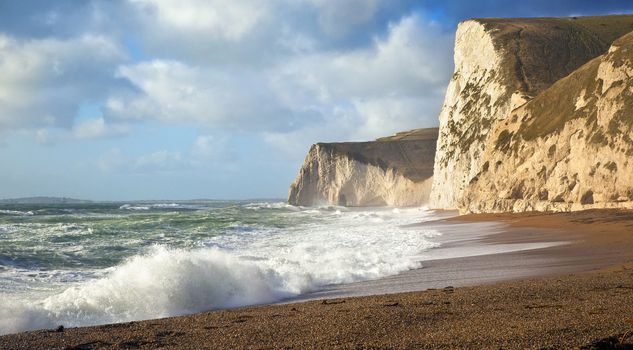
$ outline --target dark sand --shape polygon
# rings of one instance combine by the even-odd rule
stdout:
[[[571,242],[567,244],[542,249],[451,259],[425,260],[424,268],[381,280],[333,287],[306,298],[329,298],[322,300],[211,312],[188,316],[111,325],[70,329],[59,332],[48,330],[22,333],[0,337],[0,349],[20,349],[63,348],[76,349],[112,348],[296,348],[397,348],[576,348],[592,344],[596,348],[633,348],[633,211],[596,210],[569,214],[533,214],[471,215],[423,225],[445,225],[456,229],[493,222],[501,229],[493,235],[477,239],[477,244],[505,244],[547,242]],[[425,291],[362,297],[350,296],[423,289],[438,288]]]

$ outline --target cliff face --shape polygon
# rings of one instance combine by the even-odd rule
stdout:
[[[627,102],[615,102],[613,90],[598,90],[597,85],[602,89],[609,76],[624,76],[622,63],[607,73],[610,58],[604,57],[591,61],[608,50],[612,42],[633,29],[633,15],[560,19],[471,20],[461,23],[456,34],[455,59],[455,72],[449,85],[440,118],[440,128],[430,206],[438,208],[459,208],[465,211],[496,211],[556,208],[569,209],[584,205],[603,203],[624,203],[627,179],[625,159],[616,155],[629,141],[630,127],[612,126],[613,140],[601,129],[588,130],[595,125],[625,125],[611,120],[619,112],[626,114]],[[615,169],[612,163],[616,164],[617,179],[614,189],[607,194],[593,189],[600,184],[609,188],[615,180],[599,169]],[[527,132],[517,135],[519,129],[536,130],[545,125],[550,125],[553,119],[561,121],[555,129],[548,128],[541,134]],[[608,152],[610,159],[603,158],[584,164],[589,147],[594,157],[605,157]],[[625,90],[631,91],[624,81],[609,78]],[[615,45],[609,54],[627,52]],[[559,160],[556,166],[541,164],[551,159]],[[569,138],[573,135],[584,135],[576,141]],[[598,139],[605,145],[595,149]],[[567,99],[562,107],[561,93]],[[595,135],[593,144],[587,135]],[[552,152],[551,158],[539,158]],[[577,117],[586,109],[585,117]],[[594,180],[583,177],[582,172]],[[575,78],[565,77],[572,73]]]
[[[633,32],[615,41],[607,53],[589,62],[568,76],[557,82],[523,106],[512,112],[509,118],[492,129],[486,149],[480,160],[483,164],[477,169],[478,173],[471,181],[459,203],[461,209],[472,212],[520,211],[533,210],[577,210],[591,208],[618,207],[633,208],[633,132]]]
[[[428,131],[417,130],[372,142],[319,144],[313,146],[290,192],[289,203],[303,205],[329,203],[353,206],[378,205],[406,206],[426,203],[431,183],[429,206],[436,208],[459,209],[464,212],[485,212],[547,210],[575,210],[589,208],[620,207],[633,208],[633,164],[628,164],[633,152],[633,35],[633,15],[601,17],[469,20],[458,25],[455,47],[455,72],[449,85],[440,117],[440,127],[436,147]]]
[[[332,204],[350,206],[408,206],[426,204],[430,191],[438,129],[419,129],[376,140],[372,142],[320,143],[312,146],[298,175],[290,189],[288,203],[295,205],[305,205]]]

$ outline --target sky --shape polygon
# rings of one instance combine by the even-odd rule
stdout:
[[[96,200],[285,198],[311,144],[321,142],[370,140],[408,129],[438,126],[437,118],[453,68],[452,53],[456,23],[469,18],[559,16],[633,13],[633,2],[626,0],[537,0],[531,1],[405,0],[1,0],[0,11],[0,198],[39,196],[61,196]]]

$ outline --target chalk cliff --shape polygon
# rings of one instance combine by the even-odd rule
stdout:
[[[475,170],[479,173],[471,179],[458,205],[463,211],[482,212],[545,210],[561,211],[611,207],[633,208],[633,105],[633,32],[615,41],[606,54],[592,60],[566,77],[560,80],[523,106],[513,111],[506,120],[494,126],[489,135],[489,140],[480,159],[482,165]]]
[[[631,90],[627,74],[631,55],[626,46],[627,36],[611,46],[612,42],[633,29],[633,16],[606,16],[602,17],[472,20],[461,23],[458,28],[455,49],[455,72],[449,85],[440,118],[440,128],[430,206],[438,208],[458,208],[463,211],[570,210],[590,206],[625,206],[633,196],[629,196],[632,168],[626,160],[631,144],[631,128],[627,121],[633,119],[631,102],[625,98]]]
[[[296,179],[290,188],[288,202],[294,205],[305,205],[332,204],[350,206],[406,206],[421,205],[427,202],[430,191],[438,129],[418,129],[369,142],[319,143],[312,146]]]
[[[457,209],[463,212],[493,212],[543,210],[565,211],[592,208],[633,207],[633,130],[633,32],[633,15],[595,17],[511,19],[481,19],[465,21],[458,26],[455,47],[455,72],[450,82],[439,118],[440,124],[436,147],[427,131],[417,131],[371,142],[319,144],[312,147],[295,182],[290,189],[289,203],[305,205],[329,203],[353,206],[376,205],[417,205],[425,203],[434,208]]]

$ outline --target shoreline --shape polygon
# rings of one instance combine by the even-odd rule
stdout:
[[[522,278],[547,275],[548,269],[552,270],[551,254],[540,252],[545,250],[570,244],[557,234],[544,230],[538,239],[526,240],[516,242],[497,240],[491,237],[511,235],[517,237],[523,234],[523,230],[508,228],[506,224],[495,222],[482,222],[456,223],[442,219],[407,226],[440,231],[444,233],[438,239],[442,245],[423,252],[419,255],[421,267],[378,279],[326,286],[319,290],[281,301],[277,304],[295,303],[304,301],[412,292],[433,288],[438,289],[448,286],[458,287],[478,285]],[[574,266],[568,265],[562,272],[573,272]],[[502,261],[502,268],[495,265]]]
[[[579,346],[633,329],[633,303],[633,211],[613,210],[593,210],[573,213],[481,214],[460,216],[416,225],[463,228],[491,222],[505,229],[471,240],[483,245],[532,244],[536,242],[568,242],[544,248],[453,258],[440,258],[424,260],[423,268],[381,279],[338,286],[275,304],[206,312],[192,315],[117,324],[67,329],[62,333],[43,330],[0,336],[0,348],[15,349],[38,348],[75,348],[80,349],[136,347],[140,348],[169,347],[192,347],[202,341],[215,348],[272,347],[357,347],[350,345],[408,347],[412,344],[425,344],[439,347],[488,346],[518,348],[528,340],[560,340],[559,344]],[[575,334],[576,342],[566,334],[536,339],[533,333],[535,324],[512,318],[513,313],[499,315],[494,306],[498,302],[513,303],[519,305],[529,301],[536,305],[563,305],[540,307],[523,306],[519,311],[543,309],[554,313],[562,320],[567,318],[578,326],[566,332]],[[504,337],[520,338],[521,334],[481,335],[462,329],[431,331],[430,325],[439,326],[445,318],[451,319],[457,315],[465,319],[453,321],[468,327],[495,315],[497,319],[506,317],[511,327],[526,328],[525,339],[515,343]],[[464,303],[463,310],[438,303],[448,297],[459,296],[461,302],[479,300],[474,304],[481,306],[475,314],[466,314],[470,308]],[[596,283],[611,296],[627,296],[628,299],[598,300],[591,290]],[[369,317],[391,333],[385,334],[369,325],[364,329],[356,329],[350,322],[366,323],[364,317]],[[601,305],[601,309],[590,317],[578,312],[579,307],[591,307],[587,303]],[[316,338],[309,330],[324,330]],[[409,319],[418,313],[425,315],[422,319]],[[407,327],[392,322],[405,319]],[[554,320],[538,319],[545,324]],[[405,306],[413,308],[406,312],[402,310]],[[427,329],[427,333],[419,333],[420,328]],[[452,248],[449,242],[444,250]],[[497,297],[507,294],[507,299]]]
[[[596,271],[624,261],[633,262],[633,235],[626,236],[621,224],[629,220],[633,231],[633,211],[612,209],[565,213],[522,213],[453,215],[449,212],[443,211],[445,218],[408,225],[412,227],[435,229],[442,231],[453,239],[443,242],[439,248],[435,248],[421,254],[422,267],[374,280],[327,286],[319,291],[308,293],[275,304],[282,304],[331,298],[343,298],[423,291],[429,289],[440,289],[448,286],[457,287],[475,286],[530,278]],[[594,231],[596,220],[613,225],[599,230],[607,232],[603,237]],[[464,255],[459,251],[463,248],[468,249],[470,255]]]

